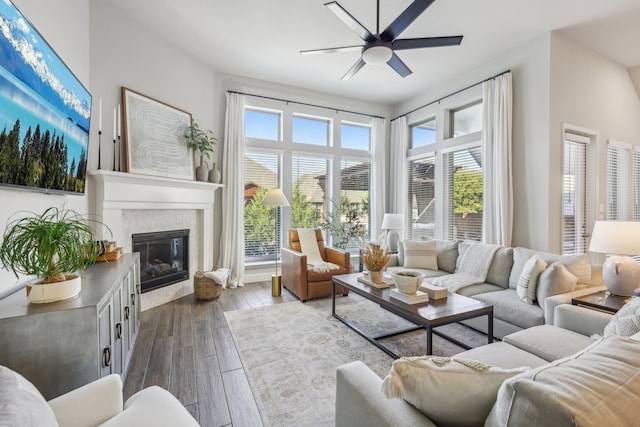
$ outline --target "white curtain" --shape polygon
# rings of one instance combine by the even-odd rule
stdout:
[[[244,252],[245,248],[244,235],[244,95],[233,93],[227,93],[227,98],[223,154],[223,180],[224,186],[222,190],[222,229],[220,243],[220,253],[218,266],[230,269],[228,286],[232,287],[243,286],[244,270]]]
[[[512,76],[509,72],[483,83],[483,123],[482,138],[484,174],[483,235],[483,242],[511,247],[513,220],[512,148]]]
[[[408,129],[406,116],[403,116],[391,122],[391,132],[389,154],[390,152],[389,173],[390,190],[388,193],[388,200],[389,212],[403,214],[406,220],[406,210],[408,193],[407,182],[407,162],[406,157],[408,146]]]
[[[372,189],[370,193],[370,214],[372,215],[371,222],[372,229],[370,239],[372,241],[377,241],[385,210],[386,203],[385,198],[386,191],[385,184],[385,162],[386,158],[385,153],[385,119],[381,118],[373,118],[372,158],[371,173],[372,178],[370,182]]]

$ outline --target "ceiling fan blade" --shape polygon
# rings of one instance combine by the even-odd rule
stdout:
[[[402,60],[393,52],[392,58],[386,63],[397,72],[400,76],[404,78],[413,73]]]
[[[361,52],[363,47],[361,44],[356,46],[351,46],[332,48],[322,49],[310,50],[300,51],[300,54],[305,55],[309,55],[329,53],[334,53],[357,52]]]
[[[383,32],[380,36],[380,38],[386,41],[393,41],[421,15],[435,0],[416,0],[406,8]]]
[[[369,31],[355,18],[346,10],[335,1],[324,4],[325,6],[350,28],[360,36],[364,41],[371,42],[377,38]]]
[[[361,57],[341,79],[342,80],[348,80],[352,77],[365,65],[365,61]]]
[[[392,44],[394,50],[404,50],[420,48],[440,47],[461,45],[460,44],[464,36],[448,36],[446,37],[430,37],[424,38],[402,39],[395,40]]]

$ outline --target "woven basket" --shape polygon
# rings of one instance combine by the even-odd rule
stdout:
[[[218,298],[220,294],[222,289],[222,285],[217,283],[213,280],[204,276],[204,272],[199,271],[194,274],[194,292],[197,300],[210,300]]]

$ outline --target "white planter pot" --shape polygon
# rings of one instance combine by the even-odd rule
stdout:
[[[42,303],[48,303],[68,299],[77,296],[81,289],[81,280],[80,276],[74,275],[67,275],[68,280],[61,282],[45,284],[38,282],[31,285],[27,285],[28,300],[33,303],[41,304]]]

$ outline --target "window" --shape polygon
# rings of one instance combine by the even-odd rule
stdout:
[[[326,119],[306,118],[308,117],[293,116],[293,142],[300,143],[326,146],[329,145],[329,136],[330,122]]]
[[[578,254],[585,253],[587,249],[587,144],[590,139],[580,135],[565,133],[563,156],[563,179],[562,183],[563,205],[563,214],[562,231],[563,241],[562,248],[563,254]]]
[[[333,202],[344,200],[347,208],[359,210],[366,241],[370,238],[368,234],[370,217],[368,204],[371,178],[370,174],[372,138],[372,118],[367,116],[254,97],[249,97],[245,111],[245,260],[247,264],[271,260],[279,253],[280,239],[285,238],[287,229],[303,227],[320,227],[326,222],[329,206]],[[268,188],[281,187],[292,207],[276,209],[262,206],[261,201]],[[331,232],[325,231],[325,243],[335,246]],[[357,243],[352,241],[347,248],[355,252],[358,248]],[[339,222],[346,221],[347,217],[339,215]]]
[[[369,151],[371,148],[371,129],[372,128],[355,124],[349,124],[343,122],[341,126],[341,144],[342,148],[351,149],[364,150]]]
[[[481,87],[477,86],[438,103],[429,104],[425,110],[411,113],[408,117],[412,144],[407,153],[407,229],[405,235],[411,239],[461,239],[475,241],[482,241],[484,181],[482,154],[482,114]],[[446,132],[435,132],[442,128]]]
[[[257,110],[245,109],[245,137],[250,138],[254,138],[268,140],[279,141],[281,133],[280,128],[281,118],[281,114],[277,112],[261,111]]]
[[[609,141],[607,148],[607,220],[630,220],[630,185],[631,177],[630,173],[631,149],[630,145],[613,141]]]
[[[435,204],[436,200],[435,195],[435,158],[432,154],[417,160],[410,160],[408,163],[408,186],[409,190],[408,205],[408,239],[418,239],[422,238],[431,239],[435,237],[436,208]]]
[[[281,157],[277,154],[271,154],[247,153],[245,157],[245,176],[244,197],[245,203],[244,218],[245,240],[245,256],[249,257],[256,261],[261,260],[274,260],[276,249],[280,247],[280,238],[281,234],[279,226],[280,222],[275,218],[279,213],[279,209],[261,204],[267,191],[271,188],[280,186],[281,178]]]
[[[452,120],[452,130],[451,134],[453,137],[457,137],[480,131],[482,130],[482,103],[478,103],[458,109],[451,110]]]
[[[445,214],[446,221],[444,237],[448,239],[460,239],[474,241],[482,241],[483,189],[483,176],[481,147],[477,146],[472,148],[450,152],[444,155],[444,161],[446,181]]]
[[[422,123],[412,126],[411,131],[411,148],[416,148],[428,145],[436,142],[436,121],[434,117]]]
[[[640,147],[634,147],[633,156],[633,163],[632,167],[633,179],[633,221],[640,221]]]

